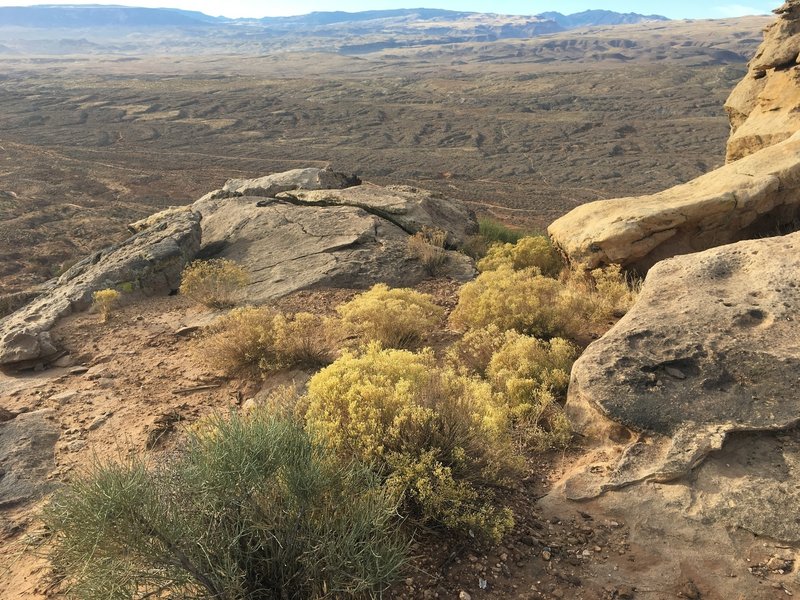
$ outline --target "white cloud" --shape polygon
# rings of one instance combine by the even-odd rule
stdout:
[[[742,16],[766,14],[768,11],[756,7],[737,4],[732,4],[730,5],[715,6],[715,9],[718,13],[726,17],[738,17]]]

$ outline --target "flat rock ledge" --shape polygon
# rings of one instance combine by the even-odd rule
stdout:
[[[702,465],[709,455],[720,450],[729,437],[787,430],[800,423],[800,246],[800,234],[747,241],[660,262],[649,273],[635,307],[609,332],[590,346],[573,367],[566,410],[580,433],[600,448],[605,459],[571,478],[565,485],[566,496],[577,501],[646,481],[665,482],[684,477]],[[729,497],[714,502],[715,513],[754,531],[768,531],[783,538],[800,540],[800,524],[792,519],[764,519],[764,509],[796,515],[800,507],[800,492],[784,480],[768,459],[757,479],[736,481],[736,472],[727,473]],[[757,497],[765,504],[759,508],[745,501],[737,511],[735,498]],[[800,455],[794,457],[794,472],[800,464]]]
[[[698,251],[766,234],[775,234],[794,225],[800,217],[800,132],[788,139],[727,165],[689,182],[652,195],[599,201],[579,206],[550,225],[548,232],[556,245],[572,263],[591,269],[613,263],[644,272],[660,260],[674,256]]]

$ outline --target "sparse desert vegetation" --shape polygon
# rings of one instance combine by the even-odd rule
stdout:
[[[226,259],[213,259],[211,260],[198,260],[193,262],[184,269],[181,278],[180,292],[194,300],[211,308],[225,308],[233,306],[241,296],[242,288],[248,283],[249,279],[247,272],[233,261]]]
[[[297,37],[293,20],[270,23],[208,21],[197,29],[104,38],[104,31],[86,32],[86,39],[39,39],[40,32],[0,26],[0,254],[0,501],[0,596],[13,600],[79,599],[363,600],[510,600],[775,597],[796,594],[800,527],[795,520],[800,439],[796,393],[799,233],[728,244],[734,234],[757,236],[774,216],[791,228],[797,206],[796,67],[782,61],[795,44],[800,0],[788,0],[728,103],[736,162],[656,196],[639,196],[705,173],[721,162],[728,128],[720,102],[744,71],[765,19],[638,23],[617,28],[604,25],[527,40],[474,37],[525,33],[542,21],[492,15],[430,18],[444,39],[428,44],[413,15],[389,16],[376,24],[319,22]],[[59,266],[117,240],[64,271]],[[635,194],[640,197],[587,204],[588,200]],[[777,206],[762,219],[754,207]]]

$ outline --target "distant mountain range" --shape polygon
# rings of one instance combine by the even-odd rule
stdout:
[[[261,19],[231,19],[206,15],[200,12],[175,9],[159,9],[103,5],[38,5],[27,7],[0,7],[0,27],[49,28],[74,28],[119,27],[129,28],[204,27],[244,23],[270,25],[283,27],[305,27],[314,28],[358,24],[365,25],[372,21],[453,21],[476,16],[480,13],[421,8],[388,10],[374,10],[350,13],[341,11],[317,12],[292,17],[268,17]],[[568,15],[552,11],[533,16],[539,21],[551,21],[545,29],[551,32],[586,26],[626,24],[668,19],[658,15],[625,14],[602,10],[592,10]]]

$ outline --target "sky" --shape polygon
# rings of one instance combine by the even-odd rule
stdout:
[[[634,12],[646,14],[659,14],[672,18],[720,18],[759,14],[766,14],[781,4],[781,0],[742,0],[740,4],[721,0],[691,0],[647,1],[619,0],[384,0],[294,0],[290,1],[234,0],[117,0],[86,2],[63,0],[52,0],[34,3],[17,0],[0,0],[0,6],[15,6],[35,4],[118,4],[130,6],[167,7],[201,11],[209,15],[233,17],[255,17],[297,15],[315,11],[342,10],[352,12],[364,10],[420,7],[508,14],[529,15],[549,11],[558,11],[565,14],[598,8],[623,12]]]

